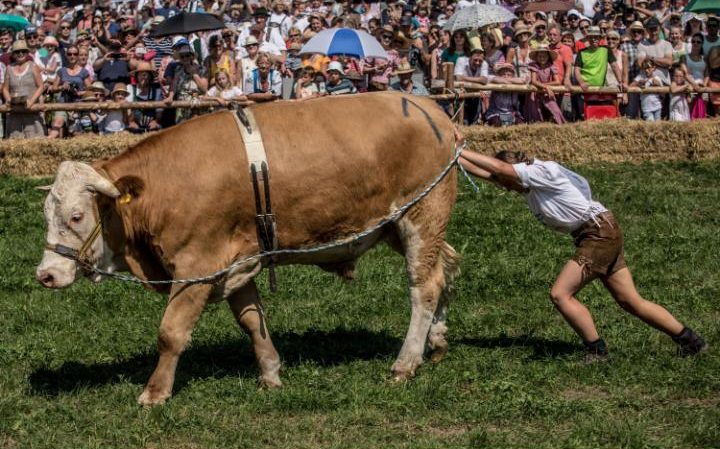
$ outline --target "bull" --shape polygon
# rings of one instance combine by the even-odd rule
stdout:
[[[64,288],[85,275],[96,282],[104,277],[93,270],[127,271],[144,280],[186,279],[209,274],[260,251],[253,187],[240,123],[231,110],[204,115],[150,136],[116,157],[91,164],[69,161],[61,163],[43,207],[47,225],[47,245],[35,276],[45,288]],[[307,248],[349,238],[379,222],[420,192],[451,162],[457,136],[451,121],[433,101],[399,94],[382,93],[298,102],[279,102],[249,107],[262,134],[269,172],[269,186],[276,223],[276,238],[281,248]],[[431,192],[396,220],[389,221],[363,237],[320,252],[253,259],[239,265],[213,282],[150,286],[169,295],[158,336],[159,361],[137,402],[142,405],[162,404],[171,396],[177,363],[206,304],[226,299],[237,321],[251,339],[263,385],[280,387],[280,358],[269,335],[254,277],[267,264],[312,264],[350,278],[357,258],[380,241],[405,256],[411,306],[410,326],[391,372],[396,379],[411,378],[423,361],[426,344],[432,361],[439,361],[448,350],[446,315],[454,277],[458,274],[459,257],[444,238],[456,196],[456,174],[452,170]]]

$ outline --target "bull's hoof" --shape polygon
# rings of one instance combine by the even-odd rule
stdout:
[[[447,346],[445,347],[440,347],[436,348],[431,352],[430,357],[431,362],[436,363],[438,363],[444,358],[448,351],[448,347]]]
[[[150,407],[155,406],[164,405],[166,401],[170,396],[169,394],[164,395],[156,393],[153,393],[147,389],[138,397],[137,401],[138,405],[145,407]]]
[[[415,368],[411,368],[407,366],[401,366],[397,362],[392,368],[391,373],[392,371],[392,380],[395,382],[404,382],[409,380],[415,377]]]
[[[261,376],[259,379],[259,383],[261,388],[274,389],[278,389],[282,387],[282,382],[278,376]]]

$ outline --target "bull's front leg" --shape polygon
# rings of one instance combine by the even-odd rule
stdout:
[[[266,326],[265,316],[261,304],[256,285],[254,280],[250,280],[246,285],[227,299],[237,321],[251,339],[260,371],[260,379],[263,384],[272,388],[278,387],[282,385],[279,375],[281,365],[279,356],[273,344]]]
[[[161,322],[158,340],[159,361],[144,390],[138,399],[138,403],[144,406],[161,405],[171,396],[179,357],[190,341],[192,331],[206,305],[211,288],[211,285],[184,285],[174,286],[171,291],[168,304]]]

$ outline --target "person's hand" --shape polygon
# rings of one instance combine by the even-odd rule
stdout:
[[[621,97],[621,101],[623,105],[627,105],[629,101],[629,98],[627,93],[623,93]]]
[[[545,88],[546,94],[550,97],[554,97],[554,92],[550,86],[546,86]]]
[[[63,91],[69,91],[71,88],[71,84],[68,82],[64,82],[61,87]]]
[[[172,96],[169,96],[163,100],[166,105],[169,106],[172,104],[173,100]]]
[[[197,67],[193,64],[192,63],[188,64],[184,64],[186,65],[184,67],[186,72],[191,75],[194,75],[198,73]]]
[[[583,92],[587,92],[588,88],[589,87],[587,83],[582,80],[579,80],[578,82]]]
[[[625,83],[620,83],[619,86],[618,86],[621,92],[627,92],[628,90],[628,85]]]
[[[213,99],[219,104],[224,107],[227,106],[227,102],[225,99],[218,97]]]
[[[134,121],[132,124],[131,122],[128,126],[129,129],[135,130],[139,129],[139,127],[136,122],[135,124]]]
[[[28,98],[26,101],[26,108],[29,109],[36,103],[36,100],[31,98]]]

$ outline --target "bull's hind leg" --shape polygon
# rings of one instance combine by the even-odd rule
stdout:
[[[408,278],[410,287],[411,317],[409,328],[399,355],[392,368],[394,378],[400,380],[414,376],[416,369],[422,364],[425,345],[429,334],[431,334],[431,346],[439,355],[438,360],[447,350],[445,318],[447,304],[446,289],[450,280],[446,278],[446,273],[455,273],[457,265],[457,257],[451,247],[444,242],[444,232],[449,213],[444,216],[442,212],[426,208],[411,211],[397,223],[397,233],[405,254]]]
[[[161,322],[158,340],[159,361],[144,390],[138,399],[138,404],[146,406],[163,404],[171,396],[179,357],[190,341],[192,330],[206,305],[211,286],[198,284],[190,285],[174,286],[171,291],[169,302]]]
[[[279,372],[281,364],[279,356],[272,342],[266,326],[265,318],[254,279],[238,291],[230,296],[227,300],[237,321],[250,337],[253,344],[257,362],[261,372],[260,379],[267,387],[278,387],[282,385],[279,376]]]
[[[431,351],[430,358],[432,362],[439,362],[448,351],[448,343],[446,338],[447,330],[446,320],[448,305],[454,294],[454,279],[459,273],[459,268],[460,258],[452,247],[444,241],[441,250],[441,257],[443,266],[445,285],[442,291],[429,333],[428,338],[428,345]]]

